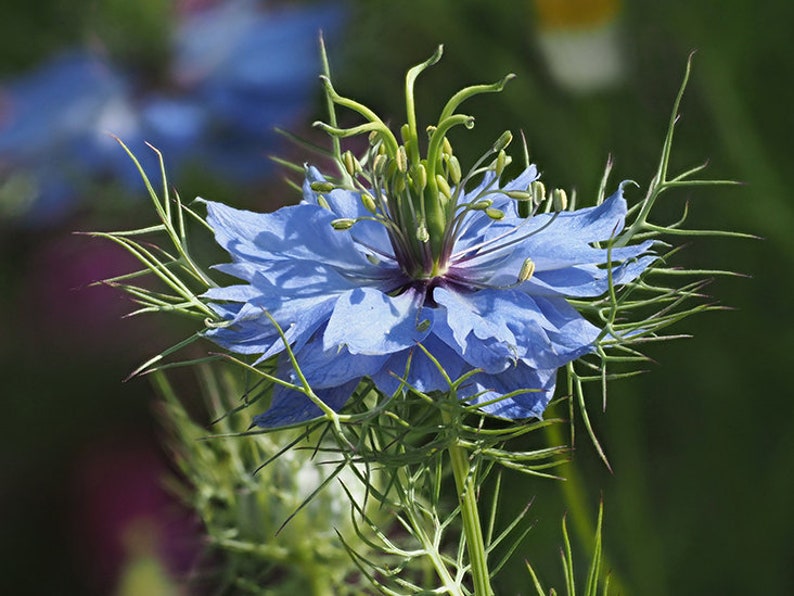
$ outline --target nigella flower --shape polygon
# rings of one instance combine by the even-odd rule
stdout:
[[[541,417],[553,394],[557,369],[595,349],[602,330],[583,317],[567,300],[603,296],[610,286],[634,280],[651,262],[650,243],[610,248],[608,243],[623,230],[627,207],[621,189],[598,206],[572,211],[564,210],[565,194],[556,190],[547,201],[535,166],[529,166],[513,181],[500,185],[509,135],[505,134],[489,153],[499,154],[490,166],[474,170],[464,178],[445,135],[453,109],[447,109],[431,135],[426,159],[420,159],[410,124],[404,128],[404,147],[371,115],[374,149],[361,163],[345,153],[347,175],[342,183],[332,184],[314,167],[307,167],[301,203],[261,215],[208,201],[208,221],[219,244],[232,256],[232,262],[217,267],[244,283],[209,290],[205,297],[222,320],[205,333],[212,341],[235,353],[256,355],[258,363],[277,356],[278,378],[300,384],[279,332],[281,328],[301,371],[318,398],[335,411],[341,410],[362,378],[367,377],[388,396],[408,387],[426,393],[451,391],[450,380],[464,379],[454,387],[457,397],[491,415],[511,419]],[[276,384],[269,410],[254,419],[262,428],[300,423],[323,414],[306,395]],[[332,99],[365,114],[353,101],[340,99],[327,82]],[[556,209],[543,214],[539,207],[553,201]],[[331,133],[347,134],[324,125]]]

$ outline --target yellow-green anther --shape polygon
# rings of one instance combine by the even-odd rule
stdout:
[[[355,176],[360,169],[360,166],[351,151],[347,150],[342,155],[342,160],[344,164],[345,168],[347,172],[351,177]]]
[[[533,199],[531,192],[527,191],[505,191],[505,194],[510,198],[519,201],[529,201]]]
[[[407,144],[410,140],[410,128],[408,124],[406,123],[401,126],[400,131],[401,138],[403,142]]]
[[[331,222],[331,226],[336,230],[342,231],[350,229],[355,223],[355,220],[350,218],[339,218],[341,219],[336,219]]]
[[[415,188],[418,192],[422,192],[427,185],[427,172],[425,166],[420,163],[415,165],[412,169],[412,178]]]
[[[416,330],[422,333],[428,330],[431,324],[430,320],[428,319],[424,319],[416,326]]]
[[[507,163],[507,156],[503,148],[498,154],[495,165],[495,172],[497,177],[501,177],[502,174]]]
[[[567,207],[568,203],[567,196],[566,192],[562,189],[554,189],[552,192],[552,206],[555,212],[559,212],[564,211]]]
[[[370,146],[375,146],[379,141],[379,132],[374,130],[369,133],[368,139]]]
[[[489,199],[485,199],[477,202],[471,205],[470,204],[470,209],[478,211],[483,211],[491,207],[493,201]]]
[[[378,176],[383,176],[385,168],[388,161],[388,156],[381,154],[374,157],[373,164],[373,169],[374,173]]]
[[[504,212],[498,209],[494,208],[485,208],[485,212],[488,217],[495,220],[500,220],[504,218]]]
[[[377,206],[374,197],[368,193],[365,192],[361,194],[361,200],[363,204],[368,211],[373,214],[377,214]]]
[[[437,174],[435,178],[438,189],[440,193],[448,199],[452,198],[452,192],[450,187],[446,179],[441,175]]]
[[[453,152],[451,144],[448,139],[449,138],[444,137],[442,144],[441,150],[442,154],[449,155],[453,155]]]
[[[535,270],[535,264],[531,258],[527,258],[524,262],[518,276],[518,282],[523,283],[531,278]]]
[[[406,186],[406,180],[404,176],[398,176],[394,178],[392,185],[392,190],[397,194],[401,193],[405,190]]]
[[[310,187],[313,191],[326,193],[335,189],[335,185],[329,182],[321,181],[315,181],[310,184]]]
[[[462,173],[460,164],[458,159],[454,155],[450,155],[448,161],[448,169],[450,177],[452,181],[456,186],[459,185],[462,177]]]
[[[507,148],[512,140],[513,136],[511,132],[507,130],[500,136],[494,144],[492,150],[495,152],[499,152]]]
[[[533,203],[536,205],[540,205],[542,203],[546,200],[546,192],[545,185],[540,181],[537,180],[532,182],[529,189],[532,196]]]
[[[318,205],[323,208],[329,210],[330,210],[330,206],[326,199],[323,195],[319,195],[317,198]]]
[[[408,160],[405,147],[402,145],[397,148],[396,161],[398,170],[402,173],[407,173],[408,169]]]

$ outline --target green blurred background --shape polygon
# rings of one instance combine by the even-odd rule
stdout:
[[[794,290],[794,207],[785,186],[794,120],[794,58],[786,49],[794,16],[794,3],[745,1],[591,2],[613,16],[623,68],[613,81],[597,89],[579,90],[556,77],[537,40],[550,28],[533,2],[488,2],[469,0],[348,1],[347,35],[334,51],[336,87],[399,122],[402,117],[401,77],[406,67],[425,59],[441,41],[446,56],[418,85],[419,107],[430,121],[445,98],[464,85],[494,81],[511,71],[519,75],[501,95],[473,99],[467,108],[477,119],[476,129],[452,138],[457,151],[470,162],[506,128],[524,131],[547,185],[577,189],[581,205],[593,198],[608,155],[615,157],[613,183],[629,177],[646,186],[655,169],[670,110],[690,52],[696,48],[692,80],[683,103],[672,167],[679,170],[709,160],[708,176],[744,181],[742,187],[671,194],[660,215],[673,219],[690,200],[692,227],[745,231],[763,240],[698,239],[684,251],[682,265],[739,270],[751,279],[716,279],[708,293],[735,311],[702,315],[678,327],[695,338],[652,347],[649,374],[611,385],[606,415],[594,404],[594,422],[615,471],[609,474],[580,433],[575,460],[594,514],[603,493],[606,514],[604,532],[610,564],[629,594],[794,594],[794,507],[794,403],[785,378],[794,355],[794,320],[789,297]],[[0,592],[10,594],[102,594],[114,591],[124,550],[97,527],[110,524],[119,501],[133,497],[143,510],[168,501],[149,486],[159,473],[158,429],[151,412],[153,394],[146,380],[121,381],[136,365],[186,332],[168,320],[120,319],[131,306],[117,294],[101,288],[74,290],[100,272],[111,275],[129,269],[132,263],[97,242],[69,235],[72,230],[109,229],[150,218],[145,202],[114,206],[115,192],[89,197],[70,218],[42,230],[0,225],[0,304],[4,317],[0,340],[2,414],[0,430]],[[9,0],[0,23],[0,74],[8,81],[64,46],[91,43],[142,72],[160,69],[172,6],[163,0],[136,3],[44,0],[37,3]],[[506,519],[534,497],[530,516],[537,520],[515,568],[504,576],[500,594],[531,593],[521,564],[524,557],[560,586],[560,520],[567,507],[556,483],[511,478],[510,499],[502,510]],[[239,192],[260,210],[290,200],[290,192],[276,175],[270,184]],[[213,198],[235,203],[238,193],[232,180],[212,185]],[[188,178],[179,184],[182,196],[208,195],[204,180]],[[146,493],[135,497],[104,485],[126,482]],[[323,116],[318,95],[315,116]]]

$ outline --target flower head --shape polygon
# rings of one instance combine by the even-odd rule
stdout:
[[[340,156],[342,179],[334,182],[307,166],[301,203],[262,215],[208,202],[208,220],[218,242],[233,258],[217,268],[243,281],[239,284],[209,290],[205,296],[222,321],[206,332],[207,337],[234,353],[258,355],[258,362],[277,356],[279,378],[298,383],[298,374],[284,350],[287,342],[305,379],[325,405],[336,411],[343,407],[364,376],[386,395],[410,388],[426,393],[455,391],[456,396],[490,414],[509,419],[541,417],[552,396],[558,368],[594,350],[603,331],[583,317],[567,300],[602,296],[613,286],[635,279],[651,262],[650,243],[613,248],[608,244],[624,227],[626,208],[621,189],[596,207],[567,211],[565,193],[557,189],[547,197],[535,166],[528,165],[517,178],[504,184],[499,180],[509,160],[504,151],[512,136],[506,132],[464,177],[445,132],[457,124],[471,125],[471,117],[453,113],[458,104],[474,93],[499,90],[504,83],[469,88],[454,96],[430,131],[426,158],[420,156],[410,92],[415,77],[433,58],[408,74],[409,117],[400,144],[376,116],[357,103],[339,96],[326,80],[330,98],[365,115],[370,124],[347,130],[321,125],[332,134],[349,137],[350,130],[371,132],[371,150],[359,161],[349,153]],[[254,419],[263,428],[299,423],[322,415],[320,408],[304,394],[276,385],[270,409]]]

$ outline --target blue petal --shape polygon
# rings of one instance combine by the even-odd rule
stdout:
[[[522,285],[522,290],[533,295],[562,295],[572,297],[593,297],[602,295],[607,292],[610,283],[608,270],[592,265],[583,265],[556,270],[536,273],[529,281]],[[627,261],[613,268],[612,281],[613,285],[625,284],[635,279],[645,271],[657,258],[651,254],[634,260]]]
[[[427,336],[432,323],[432,313],[427,309],[422,309],[423,297],[417,293],[409,291],[397,296],[390,296],[379,290],[364,287],[355,289],[342,295],[336,303],[323,338],[324,346],[328,349],[345,345],[351,353],[372,355],[389,354],[413,346]]]
[[[448,391],[451,386],[439,369],[438,365],[429,358],[424,351],[418,348],[413,348],[392,355],[376,374],[372,374],[371,378],[381,392],[387,395],[392,395],[398,390],[405,380],[409,386],[425,393],[436,391]],[[457,353],[438,338],[431,334],[421,343],[437,361],[451,381],[455,381],[472,367],[463,360]]]
[[[511,220],[518,217],[516,205],[516,201],[506,196],[502,191],[521,190],[526,190],[531,183],[539,177],[535,165],[529,165],[518,177],[499,189],[494,172],[490,171],[485,174],[482,181],[476,188],[465,194],[459,203],[469,203],[485,199],[492,200],[492,207],[503,211]],[[495,225],[497,221],[489,217],[482,211],[468,211],[463,219],[463,223],[456,242],[456,252],[464,249],[483,240],[488,229]],[[519,218],[521,222],[527,221]]]
[[[274,428],[302,423],[323,416],[323,411],[302,393],[277,386],[274,390],[270,408],[262,414],[255,416],[252,420],[257,426],[265,428]],[[316,391],[315,394],[329,407],[337,412],[346,404],[356,387],[359,381],[352,381],[341,386]]]
[[[475,374],[463,384],[458,393],[461,398],[473,404],[478,404],[482,410],[494,416],[509,419],[520,419],[533,417],[541,419],[544,411],[553,396],[557,370],[537,370],[520,363],[496,375],[481,373]],[[522,393],[505,398],[502,397],[517,391]]]
[[[322,195],[330,210],[337,217],[358,220],[348,232],[363,254],[374,256],[378,259],[385,259],[391,262],[395,262],[393,249],[386,228],[382,223],[372,220],[372,214],[364,206],[359,192],[341,189],[335,189],[329,192],[321,193],[311,190],[311,182],[326,182],[325,178],[315,167],[308,167],[303,187],[303,196],[306,203],[319,205],[318,198]]]
[[[309,384],[314,389],[325,389],[343,384],[353,380],[359,380],[363,377],[372,375],[380,370],[389,357],[388,355],[368,355],[352,354],[345,348],[340,349],[336,346],[327,349],[323,347],[321,338],[322,332],[318,332],[316,336],[301,349],[295,355],[299,368]],[[285,357],[279,377],[288,379],[295,384],[299,384],[298,377]]]
[[[490,373],[495,373],[505,369],[510,363],[520,359],[533,368],[557,368],[591,351],[593,345],[599,334],[599,329],[587,321],[562,298],[533,297],[517,290],[482,290],[474,294],[464,295],[439,288],[433,293],[438,303],[445,307],[446,316],[440,318],[433,332],[451,346],[469,363]]]
[[[294,300],[285,302],[284,307],[271,312],[259,305],[257,298],[245,304],[237,311],[215,304],[211,305],[220,315],[228,320],[230,324],[208,330],[205,334],[208,338],[233,352],[260,355],[259,362],[284,350],[284,342],[274,324],[264,313],[269,312],[283,332],[286,340],[295,350],[300,349],[328,318],[333,308],[333,297],[323,300]]]
[[[333,229],[331,223],[335,218],[331,212],[314,205],[304,204],[284,207],[272,213],[258,213],[235,209],[219,203],[207,202],[207,221],[215,233],[216,241],[237,260],[268,264],[275,260],[293,259],[315,261],[354,271],[366,270],[374,268],[354,246],[350,235]]]
[[[497,372],[507,367],[511,360],[518,358],[518,347],[516,337],[499,314],[499,292],[486,290],[466,295],[440,287],[434,290],[434,299],[442,308],[438,309],[433,333],[452,348],[467,362],[473,366],[491,372]]]

